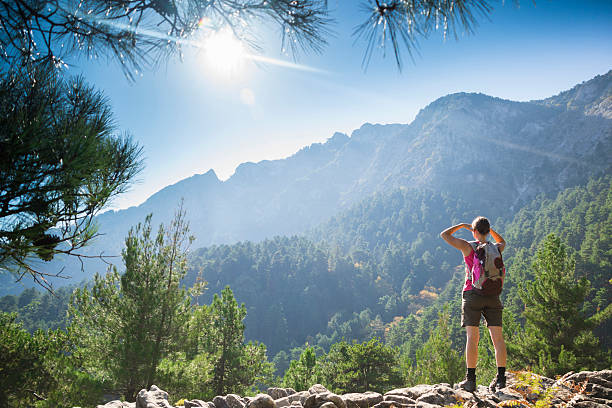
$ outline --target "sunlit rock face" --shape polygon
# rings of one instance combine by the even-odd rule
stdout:
[[[515,102],[479,94],[457,93],[440,98],[423,109],[410,124],[375,125],[366,123],[350,135],[336,133],[324,143],[314,143],[285,159],[241,164],[227,181],[220,181],[212,170],[204,174],[196,175],[160,190],[140,206],[101,215],[97,219],[102,236],[86,250],[92,254],[119,255],[128,229],[153,212],[153,224],[170,221],[182,198],[195,240],[194,247],[301,233],[325,221],[337,213],[377,192],[400,188],[445,192],[473,203],[475,208],[496,209],[489,216],[508,216],[539,194],[553,194],[564,188],[585,182],[589,177],[609,173],[612,160],[612,71],[542,101]],[[67,274],[84,278],[78,261],[68,259]],[[107,266],[100,262],[85,269],[91,274],[104,271]],[[44,266],[55,272],[60,268],[53,262]]]

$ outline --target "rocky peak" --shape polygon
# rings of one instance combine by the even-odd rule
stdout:
[[[213,401],[184,400],[184,408],[204,407],[209,408],[426,408],[460,406],[467,408],[484,408],[502,406],[509,406],[530,408],[540,406],[572,408],[606,408],[612,406],[612,370],[595,371],[583,371],[578,373],[570,372],[555,380],[527,372],[508,372],[507,377],[507,387],[492,393],[487,387],[481,385],[472,393],[449,384],[419,385],[412,387],[394,389],[384,394],[374,392],[338,394],[332,393],[322,385],[316,383],[307,391],[298,392],[290,388],[269,388],[266,394],[259,394],[254,397],[244,397],[234,394],[214,397]],[[168,394],[154,385],[148,390],[140,390],[135,403],[112,401],[96,408],[174,408],[168,401]]]

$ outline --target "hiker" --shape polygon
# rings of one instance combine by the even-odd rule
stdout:
[[[472,393],[476,388],[476,370],[478,355],[479,327],[482,314],[485,319],[495,350],[495,356],[498,372],[489,387],[492,393],[505,387],[506,383],[505,371],[507,353],[502,331],[502,313],[503,307],[499,297],[503,283],[503,279],[505,272],[501,255],[505,247],[506,243],[502,237],[491,228],[488,218],[479,216],[470,224],[459,224],[442,231],[440,235],[447,243],[462,252],[466,266],[466,277],[462,295],[462,308],[461,325],[466,328],[467,337],[465,354],[467,372],[464,380],[458,386]],[[451,235],[462,228],[466,228],[471,231],[476,241],[467,241]],[[492,243],[486,240],[489,233],[496,242]]]

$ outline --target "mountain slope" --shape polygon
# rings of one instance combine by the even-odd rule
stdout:
[[[129,227],[143,220],[148,213],[154,213],[154,223],[169,221],[182,197],[196,240],[195,247],[246,240],[259,240],[276,235],[289,235],[305,231],[374,193],[390,191],[398,188],[421,189],[444,193],[471,203],[475,211],[494,217],[513,213],[539,194],[554,194],[563,189],[584,182],[590,177],[610,173],[612,160],[612,70],[558,95],[541,101],[514,102],[479,94],[457,93],[440,98],[423,109],[410,125],[364,125],[349,136],[337,133],[325,143],[312,144],[286,159],[241,164],[229,180],[221,182],[212,171],[183,180],[156,193],[140,206],[103,214],[97,218],[102,235],[88,250],[90,254],[118,255]],[[67,274],[83,279],[78,261],[58,259],[45,267],[55,273],[65,265]],[[87,274],[105,270],[105,264],[86,263]]]

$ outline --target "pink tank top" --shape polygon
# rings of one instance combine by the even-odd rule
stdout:
[[[472,290],[472,283],[469,277],[471,271],[473,266],[474,260],[474,251],[472,248],[472,250],[468,256],[464,257],[464,261],[466,265],[466,274],[465,283],[463,289],[463,291],[467,291]]]

